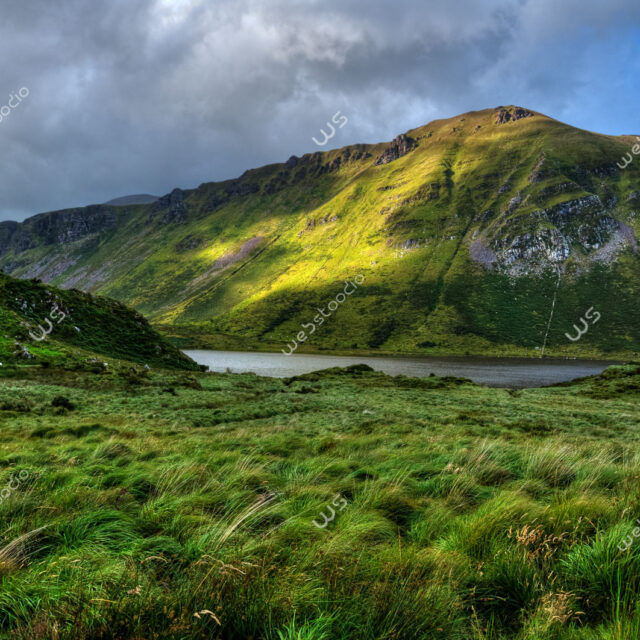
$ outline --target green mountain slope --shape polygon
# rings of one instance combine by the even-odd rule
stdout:
[[[3,365],[21,363],[44,363],[76,366],[81,362],[97,362],[96,355],[109,359],[114,358],[158,367],[198,370],[198,366],[151,328],[147,321],[139,314],[116,301],[97,297],[75,290],[65,291],[33,281],[22,281],[0,274],[0,360]]]
[[[352,146],[251,170],[236,180],[206,184],[189,191],[176,190],[151,205],[123,207],[98,206],[39,215],[22,223],[0,223],[0,267],[7,273],[108,295],[132,306],[176,335],[209,336],[207,345],[279,348],[380,350],[386,352],[540,354],[544,345],[549,355],[627,355],[640,352],[640,330],[635,320],[640,304],[640,272],[636,238],[640,232],[640,163],[633,162],[623,170],[617,166],[636,138],[605,136],[583,131],[518,107],[498,107],[431,123],[385,144]],[[328,306],[356,276],[361,276],[357,290],[329,310]],[[575,343],[564,334],[577,335],[574,325],[589,328]],[[600,321],[581,322],[588,310]]]

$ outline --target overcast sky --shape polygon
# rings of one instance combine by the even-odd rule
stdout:
[[[132,193],[163,194],[178,186],[187,188],[240,175],[244,170],[318,149],[312,139],[337,110],[349,119],[324,149],[357,142],[389,141],[399,133],[441,117],[504,104],[524,105],[579,127],[610,134],[639,134],[640,2],[632,0],[202,0],[3,0],[0,40],[3,73],[0,79],[0,220],[20,219],[38,212],[96,203]]]

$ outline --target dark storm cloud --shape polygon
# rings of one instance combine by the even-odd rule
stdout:
[[[23,86],[31,93],[0,121],[1,219],[18,219],[35,212],[102,201],[138,191],[163,194],[175,186],[188,187],[241,174],[245,169],[317,149],[311,139],[338,109],[350,119],[327,147],[384,140],[436,118],[506,103],[521,104],[585,128],[610,133],[638,133],[636,110],[640,14],[636,0],[585,1],[563,0],[404,0],[322,0],[80,0],[4,0],[0,30],[3,75],[0,81],[0,108]]]

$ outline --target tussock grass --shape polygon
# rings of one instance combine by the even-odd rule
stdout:
[[[640,628],[640,540],[633,533],[640,510],[640,415],[637,392],[628,383],[639,376],[635,367],[616,367],[599,377],[559,388],[528,390],[513,394],[450,380],[429,379],[429,386],[364,371],[319,373],[304,381],[314,392],[299,394],[295,384],[247,375],[196,375],[196,384],[175,385],[175,374],[151,372],[136,385],[102,377],[60,383],[55,367],[0,382],[0,485],[24,468],[30,476],[0,503],[0,637],[69,640],[84,638],[226,638],[344,640],[443,638],[447,640],[636,639]],[[73,397],[73,412],[53,414],[51,397]],[[513,425],[533,422],[542,410],[547,428],[521,431]],[[324,529],[313,525],[333,505],[335,513]],[[14,398],[27,400],[28,411],[17,411]],[[375,412],[375,419],[362,414],[362,405]]]

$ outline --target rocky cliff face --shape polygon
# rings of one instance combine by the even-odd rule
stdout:
[[[176,188],[169,194],[158,199],[153,205],[151,211],[151,219],[156,213],[163,212],[162,223],[164,225],[172,223],[184,223],[187,213],[187,205],[185,201],[185,192],[178,188]]]
[[[404,156],[414,149],[417,145],[416,141],[405,134],[402,134],[395,139],[375,161],[376,166],[387,164]]]
[[[88,207],[71,209],[36,215],[22,223],[8,222],[0,222],[0,258],[12,250],[17,254],[40,245],[48,246],[68,244],[115,227],[116,223],[116,216],[113,208],[102,205],[93,205]]]
[[[509,108],[501,107],[496,108],[496,124],[505,124],[519,120],[523,118],[531,117],[535,116],[534,112],[518,107],[511,107]]]
[[[596,194],[560,203],[547,209],[540,209],[519,217],[511,215],[523,204],[521,197],[511,201],[506,215],[500,218],[482,234],[477,234],[470,249],[472,258],[489,269],[498,269],[515,276],[539,273],[565,264],[570,259],[585,266],[593,262],[612,262],[625,248],[636,252],[638,248],[637,240],[632,228],[615,218],[615,202],[608,208]]]

